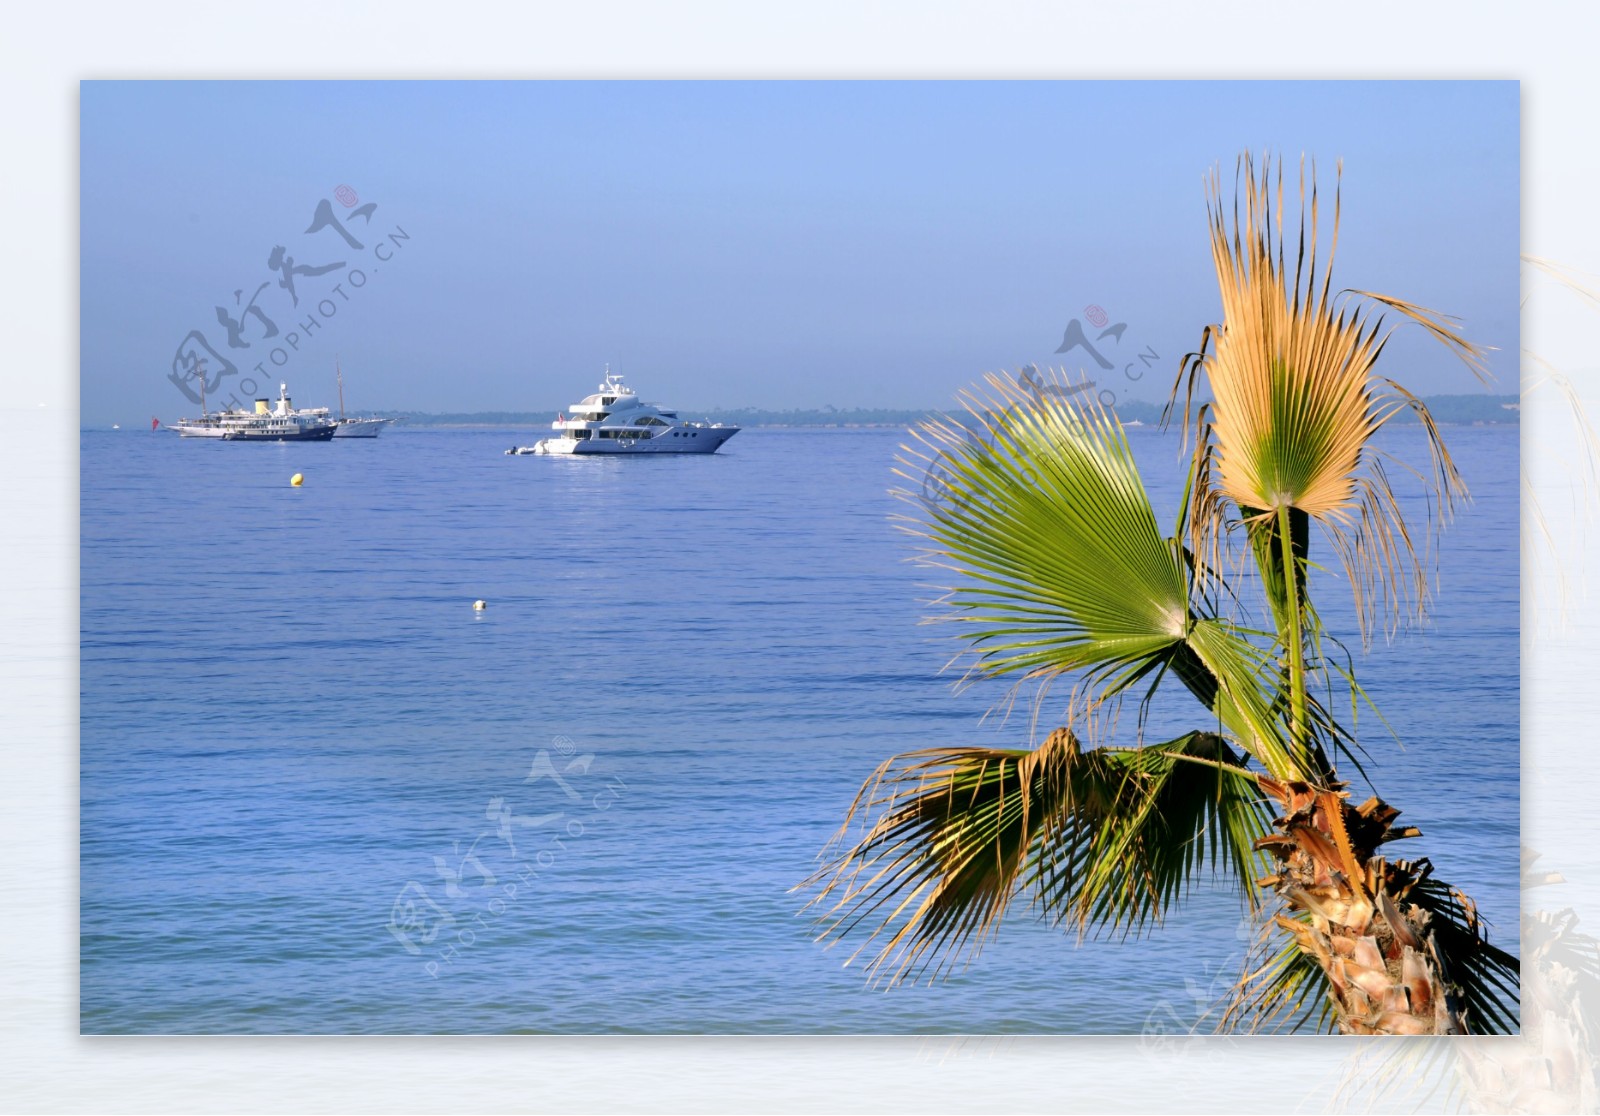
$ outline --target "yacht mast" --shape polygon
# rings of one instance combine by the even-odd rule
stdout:
[[[342,392],[342,372],[336,355],[336,373],[340,406],[340,417],[342,421],[345,416],[344,404]]]

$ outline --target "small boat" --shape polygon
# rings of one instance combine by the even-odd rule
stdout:
[[[513,446],[506,455],[571,455],[712,454],[739,431],[739,426],[682,421],[677,413],[641,401],[632,388],[624,385],[622,375],[610,373],[608,365],[598,391],[572,406],[573,416],[560,415],[551,428],[558,433],[529,447]]]

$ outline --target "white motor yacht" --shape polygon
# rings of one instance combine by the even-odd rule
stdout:
[[[529,447],[512,447],[506,454],[560,454],[581,455],[604,454],[712,454],[741,429],[732,425],[685,422],[676,413],[639,400],[634,390],[623,383],[621,375],[611,373],[608,366],[598,391],[572,406],[570,418],[563,413],[551,426],[557,433]]]

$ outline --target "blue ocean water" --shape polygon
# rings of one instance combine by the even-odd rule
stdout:
[[[264,445],[185,441],[165,432],[84,430],[81,463],[81,1027],[87,1033],[669,1032],[690,1033],[1134,1033],[1187,1027],[1234,980],[1249,940],[1238,895],[1207,886],[1144,939],[1079,942],[1018,906],[975,963],[935,985],[870,988],[845,946],[819,947],[796,892],[865,777],[889,754],[947,743],[1025,744],[1027,715],[979,720],[1006,688],[951,689],[949,638],[924,625],[929,576],[891,525],[890,471],[902,431],[748,429],[714,457],[590,460],[503,456],[527,431],[395,429],[375,441]],[[1519,815],[1517,429],[1446,429],[1476,499],[1444,537],[1432,623],[1364,656],[1332,584],[1318,590],[1323,613],[1349,631],[1361,676],[1405,747],[1368,715],[1360,723],[1380,792],[1426,832],[1410,846],[1476,899],[1500,942],[1516,946]],[[1164,521],[1171,522],[1182,471],[1177,438],[1146,428],[1129,432]],[[1398,455],[1420,462],[1419,431],[1385,433]]]

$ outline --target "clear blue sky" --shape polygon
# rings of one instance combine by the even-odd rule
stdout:
[[[82,87],[82,418],[89,423],[166,421],[197,410],[168,379],[184,339],[196,330],[223,357],[268,394],[284,379],[300,405],[332,404],[337,353],[351,406],[434,411],[555,410],[587,392],[607,361],[652,398],[684,407],[939,406],[985,370],[1088,358],[1054,356],[1068,322],[1094,303],[1128,327],[1108,356],[1151,350],[1160,358],[1141,383],[1116,382],[1118,397],[1162,399],[1180,360],[1219,311],[1204,221],[1203,173],[1246,148],[1315,156],[1329,186],[1335,158],[1345,159],[1345,210],[1336,283],[1400,295],[1461,317],[1470,337],[1492,346],[1501,391],[1516,391],[1519,267],[1519,91],[1516,83],[875,83],[87,82]],[[1483,390],[1439,349],[1415,337],[1390,348],[1389,372],[1420,393]],[[346,264],[325,274],[294,273],[297,309],[268,259],[280,245],[300,269]],[[321,199],[361,248],[355,250],[330,226],[308,234]],[[217,317],[219,305],[240,323],[237,349]]]

